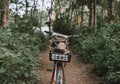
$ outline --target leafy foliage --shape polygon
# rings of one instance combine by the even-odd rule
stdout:
[[[53,24],[53,30],[56,32],[58,32],[63,34],[70,35],[74,33],[75,31],[76,30],[72,28],[76,28],[74,26],[76,25],[71,26],[70,23],[69,19],[67,18],[69,17],[64,16],[61,18],[57,18],[55,22]],[[73,31],[72,32],[72,30],[73,30]]]
[[[0,28],[0,80],[0,84],[33,84],[37,82],[37,70],[39,66],[38,64],[39,60],[39,51],[43,51],[47,46],[47,41],[43,35],[42,33],[34,33],[34,35],[31,35],[27,33],[13,32],[11,32],[11,28]]]
[[[10,28],[13,29],[10,31],[16,32],[25,33],[34,34],[36,28],[40,27],[39,26],[38,24],[39,24],[37,17],[33,16],[28,16],[24,15],[23,17],[17,16],[16,15],[17,18],[17,20],[14,26],[14,23],[9,24],[14,27]],[[33,29],[33,27],[34,27],[34,28]]]
[[[93,63],[94,67],[94,69],[95,73],[99,76],[102,76],[104,78],[104,82],[102,83],[107,84],[118,84],[120,76],[120,45],[119,46],[120,42],[120,22],[116,22],[116,23],[112,25],[106,24],[102,24],[98,30],[97,30],[96,34],[94,33],[89,33],[85,32],[82,34],[80,34],[78,38],[75,38],[71,39],[71,44],[73,49],[77,49],[73,51],[77,51],[76,53],[82,57],[85,61],[85,62],[89,62]],[[77,47],[78,46],[80,47]]]

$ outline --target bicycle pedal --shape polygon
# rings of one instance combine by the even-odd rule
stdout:
[[[48,69],[46,70],[52,72],[54,70],[52,69]]]

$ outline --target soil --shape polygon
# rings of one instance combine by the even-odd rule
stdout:
[[[75,55],[72,55],[71,61],[69,64],[68,62],[65,68],[66,84],[99,84],[99,79],[96,75],[92,73],[92,65],[90,64],[86,64],[83,62],[82,61],[80,57]],[[40,74],[40,82],[41,80],[40,84],[52,84],[50,83],[52,75],[52,71],[47,71],[50,70],[53,68],[53,61],[50,61],[49,58],[49,49],[45,51],[40,55],[41,59],[41,67],[39,72]]]

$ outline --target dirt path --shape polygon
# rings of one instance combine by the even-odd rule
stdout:
[[[67,64],[65,68],[66,78],[66,84],[98,84],[99,82],[98,78],[93,74],[91,72],[92,69],[90,65],[89,64],[85,64],[81,61],[80,57],[73,55],[70,63]],[[46,70],[48,69],[52,69],[53,65],[53,62],[49,61],[49,56],[48,58],[49,50],[47,50],[41,54],[42,58],[40,59],[42,59],[40,73],[40,77],[41,83],[39,84],[50,84],[52,73],[52,72]]]

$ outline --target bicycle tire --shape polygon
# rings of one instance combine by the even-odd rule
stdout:
[[[65,76],[64,69],[62,65],[58,66],[55,66],[54,69],[52,77],[52,81],[51,84],[65,84]]]

